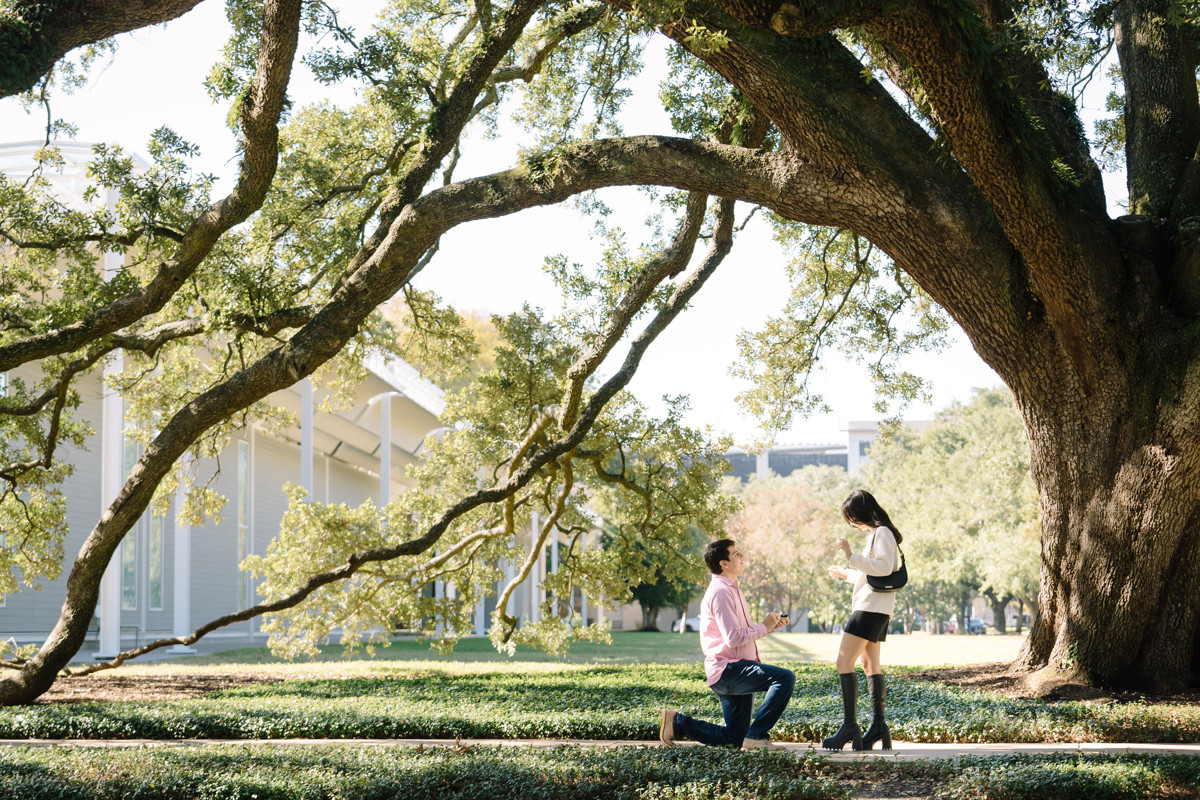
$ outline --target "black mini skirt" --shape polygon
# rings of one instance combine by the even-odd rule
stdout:
[[[890,616],[882,613],[863,611],[854,611],[844,628],[845,632],[871,642],[881,642],[885,641],[888,627],[890,622]]]

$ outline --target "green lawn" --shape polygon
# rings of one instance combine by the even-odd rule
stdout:
[[[936,666],[1002,662],[1011,662],[1015,659],[1025,639],[1024,635],[990,635],[958,636],[916,633],[905,635],[890,635],[881,646],[881,655],[884,665],[913,666]],[[783,660],[824,663],[834,663],[841,638],[841,634],[773,634],[760,641],[760,654],[765,661]]]
[[[373,656],[358,648],[351,656],[355,670],[371,670],[357,662],[378,663],[396,661],[543,663],[636,664],[640,663],[699,664],[702,658],[698,634],[614,632],[612,646],[584,642],[574,643],[565,658],[550,656],[539,650],[520,649],[514,658],[498,653],[486,638],[471,638],[460,641],[450,656],[437,655],[428,644],[409,639],[392,642],[389,646],[377,648]],[[893,635],[884,643],[882,652],[885,665],[914,666],[960,665],[1014,660],[1024,640],[1024,636],[937,636],[919,633],[907,635]],[[281,664],[299,674],[320,674],[319,663],[346,660],[343,647],[325,645],[315,663],[307,661],[290,662],[273,657],[265,648],[226,651],[211,655],[180,658],[165,662],[136,662],[120,669],[120,674],[135,674],[145,669],[158,671],[178,667],[236,666],[239,672],[262,664],[269,672],[279,672]],[[759,642],[760,656],[769,663],[784,661],[812,663],[834,663],[841,636],[833,634],[796,634],[772,634]]]

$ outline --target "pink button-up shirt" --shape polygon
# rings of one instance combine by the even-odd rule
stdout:
[[[740,660],[760,661],[755,641],[768,633],[764,624],[751,622],[749,608],[737,582],[722,575],[714,574],[702,601],[700,615],[700,635],[708,685],[715,684],[728,664]]]

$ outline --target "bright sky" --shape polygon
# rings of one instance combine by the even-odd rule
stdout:
[[[80,93],[58,98],[52,106],[54,116],[79,125],[78,141],[119,143],[143,156],[151,131],[165,124],[202,149],[196,168],[222,177],[217,191],[227,190],[236,166],[233,136],[224,124],[225,108],[212,105],[201,84],[225,44],[226,28],[222,2],[208,0],[175,22],[120,37],[117,55]],[[733,434],[740,445],[756,437],[756,422],[739,410],[734,397],[743,388],[727,373],[736,356],[735,338],[742,329],[754,329],[781,308],[787,295],[783,255],[771,240],[767,226],[756,218],[737,239],[732,253],[686,311],[650,348],[630,389],[653,408],[664,394],[689,394],[693,410],[690,422]],[[499,313],[517,310],[523,302],[553,310],[561,304],[558,292],[541,267],[544,258],[561,252],[577,263],[591,263],[598,257],[599,245],[590,238],[591,222],[567,206],[530,210],[511,217],[463,225],[446,236],[433,262],[414,282],[433,290],[459,308]],[[876,419],[873,390],[865,369],[830,352],[812,383],[825,397],[833,413],[801,420],[776,440],[780,443],[843,441],[848,420]],[[913,355],[902,366],[933,381],[933,403],[910,407],[904,417],[922,420],[954,401],[967,401],[973,388],[999,385],[999,377],[985,365],[959,331],[950,347],[940,353]],[[510,133],[491,141],[475,136],[466,143],[456,179],[512,167],[520,138]],[[622,119],[626,134],[670,134],[670,126],[657,98],[657,77],[631,98]],[[39,107],[27,115],[13,99],[0,100],[0,141],[9,142],[44,138],[45,116]],[[608,190],[601,197],[620,214],[629,234],[637,237],[648,206],[636,190]],[[352,100],[350,92],[319,86],[299,64],[290,89],[294,102],[301,104],[324,98],[343,103]],[[378,3],[358,2],[342,20],[364,32]],[[647,71],[653,76],[665,75],[664,41],[660,38],[646,50]],[[1092,114],[1102,108],[1104,92],[1098,89],[1087,97]],[[1109,197],[1123,196],[1123,176],[1111,176]],[[742,205],[738,220],[750,209]]]

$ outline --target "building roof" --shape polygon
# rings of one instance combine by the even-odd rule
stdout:
[[[434,416],[440,416],[445,407],[444,390],[421,376],[415,368],[398,357],[387,357],[373,354],[365,360],[365,367],[382,379],[403,395]]]

